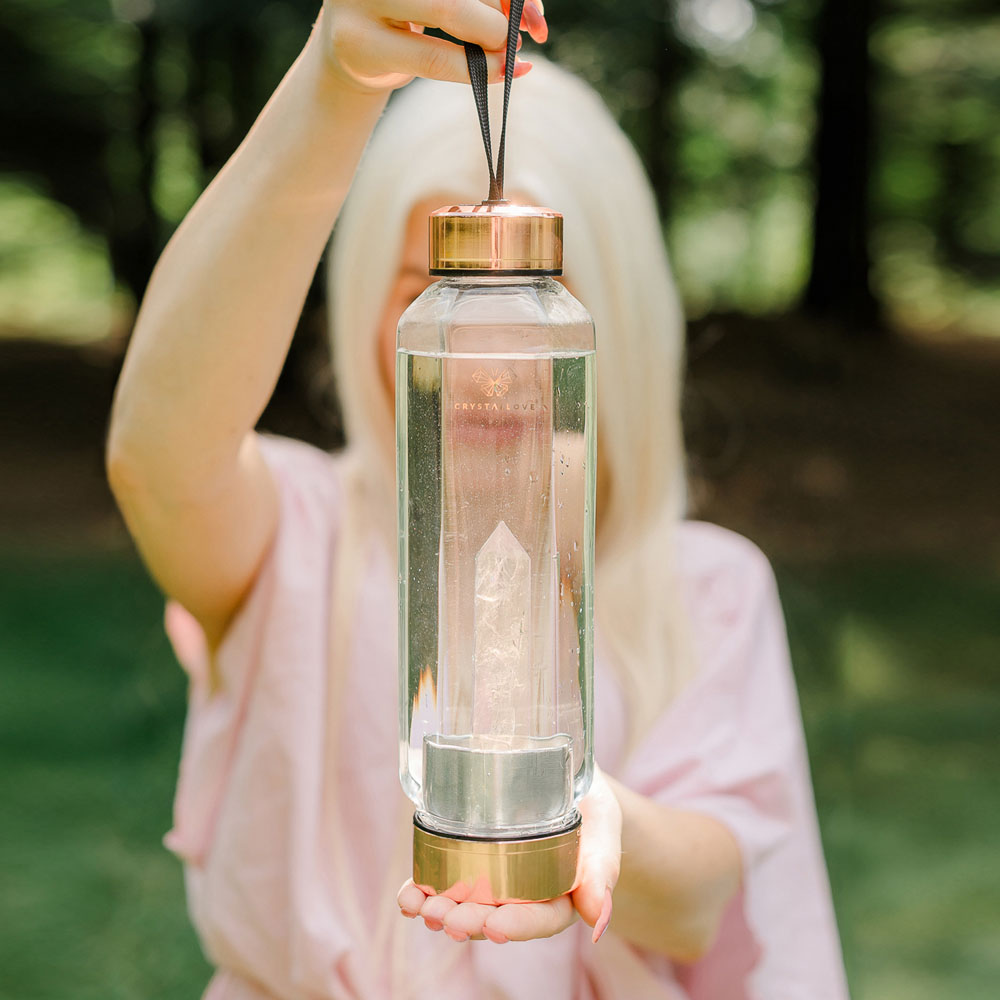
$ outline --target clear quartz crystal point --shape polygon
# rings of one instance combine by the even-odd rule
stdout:
[[[478,734],[510,737],[525,730],[531,720],[531,574],[530,558],[504,521],[500,522],[475,556],[474,661],[474,700],[473,729]]]

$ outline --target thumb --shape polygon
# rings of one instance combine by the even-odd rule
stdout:
[[[580,809],[583,820],[578,861],[576,886],[572,894],[575,907],[585,922],[595,928],[595,941],[606,927],[611,913],[611,896],[620,874],[622,813],[619,803],[610,785],[596,766],[592,788],[580,803]]]

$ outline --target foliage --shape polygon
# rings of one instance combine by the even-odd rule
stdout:
[[[189,0],[9,0],[0,14],[0,60],[18,85],[0,90],[0,112],[13,141],[1,166],[34,199],[47,196],[71,208],[91,237],[81,242],[52,239],[45,250],[56,256],[79,252],[92,262],[94,246],[103,244],[119,285],[136,298],[164,241],[201,189],[231,152],[302,43],[315,12],[316,0],[232,0],[208,5]],[[549,0],[550,53],[591,81],[603,94],[638,147],[662,202],[666,231],[686,302],[692,315],[722,309],[772,313],[795,306],[809,270],[818,76],[816,34],[821,0],[679,0],[669,5],[649,0]],[[924,0],[886,0],[879,7],[869,46],[874,68],[875,159],[870,189],[874,289],[894,320],[918,330],[992,332],[1000,329],[1000,151],[992,124],[1000,88],[993,70],[1000,37],[1000,14],[981,0],[963,0],[943,6]],[[26,255],[38,272],[0,292],[0,328],[20,332],[49,266],[40,252]],[[77,296],[83,315],[109,314],[112,294],[101,280]],[[67,335],[86,334],[92,327],[66,320]]]

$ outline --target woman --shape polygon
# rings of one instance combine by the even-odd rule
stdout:
[[[596,741],[601,770],[585,801],[581,860],[575,892],[551,903],[489,907],[426,896],[406,880],[410,808],[396,781],[393,430],[394,329],[401,311],[426,285],[426,215],[434,206],[482,198],[485,172],[471,96],[462,47],[420,33],[428,23],[485,47],[493,80],[498,79],[507,21],[496,0],[328,0],[305,48],[233,158],[195,205],[162,256],[144,300],[117,394],[108,445],[108,476],[149,569],[169,596],[167,628],[193,683],[170,846],[185,862],[190,910],[206,951],[217,967],[209,998],[400,997],[842,998],[846,995],[779,606],[767,562],[749,543],[723,530],[682,521],[684,486],[678,407],[682,324],[648,184],[629,145],[594,93],[542,61],[514,89],[508,139],[507,192],[565,212],[567,279],[595,316],[599,336]],[[252,431],[276,381],[310,278],[337,219],[330,275],[334,357],[349,446],[338,457]],[[354,173],[389,93],[416,74],[449,83],[418,82],[395,101]],[[548,33],[540,7],[529,6],[521,25],[540,43]]]

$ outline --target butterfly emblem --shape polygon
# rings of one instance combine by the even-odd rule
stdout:
[[[510,383],[515,377],[514,373],[508,368],[501,369],[493,369],[489,374],[480,367],[472,375],[473,380],[479,385],[486,396],[494,396],[498,398],[504,396],[510,387]]]

